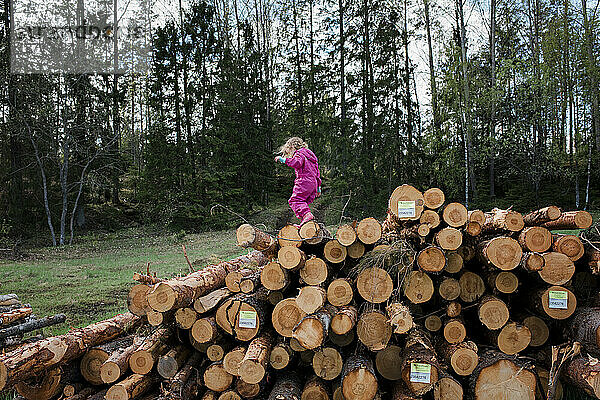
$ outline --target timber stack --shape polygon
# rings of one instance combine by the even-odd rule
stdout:
[[[5,294],[0,296],[0,354],[12,351],[27,343],[32,343],[43,338],[41,329],[47,327],[65,322],[66,318],[65,314],[60,314],[39,318],[34,314],[34,310],[30,304],[22,303],[19,299],[17,294]]]
[[[592,226],[592,217],[587,211],[564,211],[552,205],[523,215],[513,209],[469,210],[460,203],[446,201],[443,191],[434,187],[422,192],[411,185],[401,185],[391,195],[385,220],[366,218],[331,230],[314,220],[299,227],[287,224],[274,236],[245,223],[237,229],[237,244],[250,252],[177,278],[163,279],[147,274],[133,274],[136,281],[127,298],[129,312],[60,336],[29,344],[0,357],[0,389],[13,387],[26,399],[191,399],[216,400],[261,399],[269,400],[476,399],[561,399],[563,381],[597,398],[600,394],[600,364],[594,357],[600,356],[600,301],[596,276],[599,272],[600,244],[580,238],[575,232]],[[560,344],[577,341],[570,353],[559,362]]]

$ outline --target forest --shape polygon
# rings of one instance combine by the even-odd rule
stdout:
[[[10,1],[4,0],[0,37],[1,123],[0,140],[0,236],[43,232],[51,245],[70,244],[85,220],[87,209],[101,204],[123,205],[136,211],[144,223],[189,230],[218,229],[231,220],[214,213],[215,204],[245,215],[285,203],[292,189],[293,171],[272,161],[279,148],[289,136],[302,136],[320,159],[324,193],[319,206],[344,208],[347,217],[383,216],[391,191],[402,183],[443,189],[448,199],[462,202],[470,208],[514,207],[522,212],[550,204],[565,208],[596,209],[600,207],[600,70],[598,66],[598,4],[580,0],[199,0],[169,4],[159,10],[161,23],[152,28],[152,56],[148,74],[12,74],[10,68]]]

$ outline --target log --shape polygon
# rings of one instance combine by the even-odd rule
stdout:
[[[173,316],[173,313],[169,311],[164,313],[153,310],[149,310],[146,314],[146,318],[148,322],[151,326],[157,327],[171,320]]]
[[[562,253],[569,257],[574,262],[580,259],[585,254],[585,249],[582,242],[580,238],[574,235],[570,235],[554,234],[552,237],[552,249],[556,252]]]
[[[339,335],[345,334],[354,328],[356,324],[358,315],[356,307],[351,306],[342,306],[338,308],[331,321],[331,330],[335,333]]]
[[[240,285],[243,280],[248,277],[252,275],[255,271],[251,269],[245,268],[237,271],[232,271],[227,273],[225,280],[225,285],[231,292],[236,293],[242,292]]]
[[[251,384],[257,384],[262,381],[266,373],[267,365],[269,361],[271,349],[273,345],[273,339],[271,335],[267,333],[260,336],[252,340],[249,345],[246,353],[240,364],[239,371],[240,378],[245,382]]]
[[[536,389],[536,379],[535,375],[532,371],[532,365],[513,356],[506,355],[496,351],[489,351],[480,356],[480,362],[471,375],[470,380],[470,385],[471,391],[476,399],[487,400],[497,399],[500,394],[506,394],[510,393],[510,400],[534,400]]]
[[[207,347],[206,351],[206,355],[208,359],[212,362],[219,361],[223,360],[225,354],[231,347],[231,341],[222,341],[219,343],[213,343]]]
[[[527,252],[523,254],[522,259],[520,264],[526,271],[531,272],[536,272],[542,270],[545,264],[545,260],[542,254],[536,253]]]
[[[194,302],[194,310],[201,314],[209,312],[216,308],[219,304],[221,302],[231,296],[232,292],[228,289],[224,287],[224,288],[217,289],[204,296],[197,298]]]
[[[458,280],[453,278],[444,278],[441,282],[438,287],[438,291],[441,298],[448,301],[456,300],[460,296],[461,292],[461,288],[460,284]]]
[[[266,288],[273,291],[284,290],[289,285],[290,281],[289,273],[287,269],[283,268],[278,262],[273,261],[269,263],[262,269],[260,277],[262,285]],[[307,260],[307,262],[311,260]]]
[[[476,250],[473,246],[469,245],[464,245],[458,248],[457,253],[462,257],[463,261],[467,262],[472,260],[476,255]]]
[[[293,329],[307,314],[298,307],[295,298],[289,298],[281,301],[274,307],[272,314],[272,325],[278,334],[284,337],[292,337]]]
[[[222,360],[218,362],[214,362],[205,369],[203,376],[205,386],[209,389],[216,392],[223,392],[228,389],[231,385],[233,381],[233,375],[230,374],[224,369]]]
[[[13,304],[12,301],[19,301],[17,294],[11,293],[13,294],[10,294],[0,295],[0,305],[8,305]],[[6,303],[8,304],[3,304]]]
[[[470,341],[464,341],[456,344],[440,343],[438,353],[451,367],[456,374],[460,376],[467,376],[471,374],[479,363],[478,348],[474,342]]]
[[[125,374],[129,368],[129,359],[134,352],[139,348],[142,342],[142,338],[134,338],[132,342],[129,346],[116,349],[112,352],[108,358],[100,367],[100,378],[103,383],[111,383],[115,382],[125,375]]]
[[[267,311],[267,294],[258,291],[252,294],[238,294],[226,300],[217,310],[215,314],[215,318],[217,325],[230,335],[241,341],[248,341],[252,340],[266,323]]]
[[[480,224],[482,227],[485,223],[486,219],[485,213],[483,211],[479,210],[473,210],[468,212],[468,221],[472,222],[476,222]]]
[[[343,306],[348,304],[352,301],[353,297],[353,291],[351,283],[349,279],[343,278],[339,278],[332,281],[329,285],[327,291],[327,298],[330,304],[337,306]]]
[[[596,275],[600,274],[600,250],[597,249],[586,243],[585,249],[585,253],[588,265],[590,268],[592,274]]]
[[[267,259],[263,253],[256,250],[247,255],[243,255],[231,260],[208,266],[185,277],[180,279],[172,279],[156,284],[147,296],[148,302],[152,309],[159,312],[164,312],[178,308],[187,307],[193,304],[194,300],[224,285],[225,279],[228,272],[250,267],[251,266],[262,265],[266,263]]]
[[[420,226],[425,225],[429,228],[429,230],[437,228],[440,224],[440,218],[438,213],[434,211],[430,210],[425,210],[421,216],[419,222],[420,220]]]
[[[357,323],[357,335],[361,343],[362,343],[371,351],[376,351],[384,349],[387,345],[392,335],[392,327],[388,320],[387,316],[379,310],[375,309],[362,312]]]
[[[460,382],[451,376],[447,374],[442,374],[439,378],[437,383],[434,387],[433,396],[434,394],[434,400],[463,400],[463,388]]]
[[[333,332],[329,332],[329,338],[331,342],[335,345],[339,347],[343,347],[348,346],[354,343],[355,339],[355,332],[356,331],[352,330],[347,333],[343,335],[339,335]]]
[[[120,382],[110,387],[107,391],[105,397],[106,400],[127,400],[137,398],[151,390],[151,389],[158,384],[158,378],[156,374],[149,374],[145,375],[137,374],[132,374],[132,375]]]
[[[343,365],[343,360],[339,351],[332,347],[324,347],[315,351],[313,356],[312,363],[313,370],[316,375],[325,380],[330,381],[339,377],[342,371]]]
[[[453,318],[448,320],[444,323],[443,336],[448,343],[452,344],[456,344],[461,342],[465,339],[466,335],[466,329],[465,324],[463,320],[459,318]]]
[[[242,361],[246,353],[247,347],[239,346],[234,348],[234,349],[230,351],[224,356],[222,364],[225,371],[230,374],[234,376],[239,376],[239,368]]]
[[[429,276],[422,271],[411,271],[405,279],[403,288],[404,294],[407,297],[411,303],[418,304],[429,301],[433,295],[434,291],[434,287],[433,282]]]
[[[299,233],[300,237],[304,240],[304,242],[310,245],[316,245],[320,244],[326,240],[331,238],[331,235],[324,225],[313,220],[305,223],[300,227]]]
[[[242,400],[241,396],[234,390],[230,389],[225,391],[219,395],[218,400]]]
[[[488,264],[496,267],[502,270],[511,270],[515,268],[520,264],[523,252],[521,246],[516,240],[509,237],[500,236],[481,243],[478,247],[478,254],[481,261]]]
[[[55,367],[45,371],[44,371],[34,379],[32,378],[17,382],[14,387],[18,394],[29,400],[49,400],[57,396],[62,390],[61,380],[62,376],[62,371],[60,367]]]
[[[309,377],[306,382],[302,391],[301,400],[329,400],[329,389],[324,381],[317,376]]]
[[[366,251],[365,246],[362,242],[358,241],[357,241],[350,245],[347,249],[347,256],[353,259],[358,259],[362,257]]]
[[[430,315],[425,318],[424,325],[427,330],[431,332],[435,332],[439,331],[442,327],[443,323],[440,317],[436,315]]]
[[[408,307],[400,302],[392,302],[386,306],[386,311],[389,318],[389,322],[392,327],[394,333],[399,334],[403,334],[408,332],[412,328],[414,323],[413,318]]]
[[[532,212],[528,214],[523,217],[524,223],[527,226],[533,226],[542,224],[546,222],[552,221],[557,219],[561,216],[562,212],[559,207],[553,206],[549,206]]]
[[[575,272],[575,266],[572,260],[567,256],[561,253],[555,252],[551,252],[543,254],[544,261],[544,265],[542,269],[538,271],[539,276],[541,277],[543,281],[551,285],[563,285],[571,279]]]
[[[335,237],[340,244],[347,247],[353,244],[357,239],[357,235],[355,230],[352,225],[346,224],[338,227]]]
[[[600,398],[600,364],[597,359],[587,355],[579,355],[567,361],[562,369],[561,377],[569,384],[574,386],[583,391],[587,394],[596,398]]]
[[[308,285],[320,285],[326,281],[328,277],[328,268],[325,262],[320,258],[312,256],[305,262],[304,266],[300,270],[300,276],[303,281]],[[270,289],[273,290],[281,290],[279,289]]]
[[[237,242],[238,246],[245,248],[249,248],[249,247],[262,252],[272,258],[276,252],[277,244],[276,240],[270,235],[248,224],[243,224],[237,228],[236,233]]]
[[[195,351],[188,359],[184,366],[181,369],[170,381],[168,392],[167,392],[165,397],[170,400],[185,400],[197,397],[198,391],[198,385],[196,377],[198,373],[196,367],[201,360],[201,354]]]
[[[542,387],[541,390],[544,394],[547,394],[549,389],[548,385],[550,376],[549,371],[543,368],[536,365],[536,370]],[[558,400],[562,400],[564,394],[562,385],[559,379],[554,380],[556,383],[554,395],[554,399]],[[536,394],[536,400],[542,400],[542,396],[538,391]],[[544,398],[549,398],[548,396]]]
[[[66,385],[63,391],[63,398],[66,400],[84,400],[96,393],[96,389],[92,387],[86,387],[79,390],[75,390],[71,391],[67,386],[75,387],[71,385]]]
[[[31,305],[29,304],[21,304],[23,303],[17,301],[15,304],[10,305],[0,306],[0,312],[4,313],[5,312],[11,311],[16,309],[25,307],[27,308],[31,308]]]
[[[519,285],[519,279],[513,272],[509,271],[502,271],[498,272],[492,272],[487,276],[487,280],[490,287],[497,290],[501,293],[508,294],[514,293],[517,289]]]
[[[312,314],[306,316],[293,328],[292,335],[304,348],[312,350],[323,345],[327,337],[333,312],[329,307],[324,307]]]
[[[364,244],[368,245],[373,244],[380,240],[382,236],[382,227],[380,223],[375,218],[369,217],[360,221],[356,229],[357,236],[360,241]]]
[[[551,318],[560,320],[568,318],[575,312],[577,304],[577,300],[574,294],[568,289],[561,286],[552,286],[546,289],[543,289],[532,295],[530,299],[537,310]]]
[[[414,329],[409,332],[402,354],[399,366],[402,379],[411,393],[420,396],[431,390],[438,379],[439,370],[436,355],[430,340],[424,332],[418,329]]]
[[[311,314],[315,312],[319,309],[324,306],[327,300],[326,294],[326,290],[318,286],[304,286],[299,289],[299,293],[296,299],[296,304],[301,310],[307,314]]]
[[[453,202],[455,203],[450,203],[445,206],[442,215],[443,220],[451,227],[455,228],[464,226],[468,220],[468,212],[465,206],[460,203]]]
[[[285,368],[289,365],[294,355],[294,352],[289,344],[283,341],[281,341],[272,348],[269,361],[272,368],[276,370],[280,370]]]
[[[270,304],[272,305],[276,305],[281,301],[285,298],[284,297],[282,291],[269,291],[267,298]]]
[[[464,265],[464,261],[461,255],[457,251],[455,252],[450,251],[446,253],[446,257],[447,261],[444,270],[449,273],[453,274],[458,272],[462,269]]]
[[[158,328],[151,335],[147,337],[139,347],[133,352],[129,358],[129,366],[132,371],[137,374],[148,374],[153,369],[154,365],[158,358],[167,352],[169,348],[172,335],[172,331],[165,328]]]
[[[531,333],[526,326],[515,322],[509,322],[502,328],[496,336],[496,343],[499,350],[508,355],[514,355],[526,349],[529,345],[531,341]]]
[[[544,345],[547,341],[549,337],[549,329],[547,324],[540,318],[536,316],[529,316],[523,319],[523,324],[530,330],[531,334],[531,341],[529,345],[533,347],[538,347]]]
[[[100,369],[103,363],[110,357],[113,352],[121,351],[133,344],[133,336],[129,336],[127,337],[118,339],[92,348],[87,351],[81,359],[80,366],[81,375],[92,385],[102,385],[104,382],[100,375]]]
[[[342,375],[341,383],[343,396],[347,399],[358,400],[373,400],[377,394],[378,384],[372,362],[366,357],[359,355],[351,355],[345,360]]]
[[[375,364],[377,371],[384,378],[388,380],[395,381],[401,379],[401,372],[398,366],[401,362],[401,358],[402,348],[395,345],[388,345],[386,348],[376,353]]]
[[[446,265],[447,260],[444,252],[441,248],[434,246],[428,246],[418,252],[417,259],[417,265],[424,271],[433,273],[437,273],[443,270]]]
[[[357,289],[362,298],[371,303],[381,303],[388,300],[393,290],[393,282],[388,272],[382,268],[376,267],[367,267],[358,273],[356,284]]]
[[[298,248],[294,246],[286,246],[280,248],[278,254],[278,261],[281,266],[286,269],[291,271],[295,271],[303,267],[306,261],[306,256],[304,252]]]
[[[292,373],[288,373],[279,375],[273,386],[273,388],[270,393],[268,400],[297,400],[301,399],[302,387],[301,382],[297,374]]]
[[[22,307],[6,312],[0,313],[0,327],[7,326],[25,318],[31,315],[33,311],[31,307]]]
[[[463,230],[466,234],[472,237],[479,236],[482,232],[483,229],[480,223],[473,221],[468,221]]]
[[[455,318],[461,315],[462,311],[462,306],[459,302],[453,301],[449,303],[448,304],[446,308],[446,315],[451,318]]]
[[[503,210],[495,208],[491,213],[486,213],[486,220],[482,227],[484,232],[494,232],[503,231],[520,232],[524,227],[524,222],[522,214],[511,210]]]
[[[576,311],[569,325],[570,339],[580,342],[584,347],[587,352],[596,356],[600,356],[600,307],[579,307]]]
[[[216,340],[219,333],[215,317],[204,317],[204,318],[197,319],[190,330],[190,334],[196,342],[201,344],[206,343],[210,343]]]
[[[422,193],[412,186],[404,184],[398,187],[393,191],[390,197],[388,206],[391,214],[396,217],[401,221],[408,220],[418,220],[423,212],[424,206],[424,198]]]
[[[175,317],[175,321],[178,327],[182,329],[190,329],[194,324],[198,318],[198,313],[192,308],[187,307],[183,308],[177,309],[174,315]]]
[[[35,330],[65,322],[66,318],[65,314],[57,314],[57,315],[45,317],[40,319],[25,322],[25,323],[5,328],[0,330],[0,339],[8,338],[14,336],[19,336],[24,334]],[[0,377],[0,388],[2,383],[2,382]]]
[[[437,209],[443,205],[445,201],[445,195],[443,191],[438,188],[429,188],[423,193],[424,205],[427,208],[433,210]]]
[[[405,383],[401,380],[394,382],[392,390],[392,394],[391,399],[394,400],[420,400],[423,398],[414,394],[407,388]]]
[[[300,235],[299,228],[296,226],[291,224],[287,224],[279,230],[278,237],[277,236],[278,243],[280,247],[284,247],[288,246],[295,247],[300,247],[303,241],[302,237]]]
[[[510,316],[509,309],[503,301],[496,297],[487,295],[480,300],[478,307],[478,316],[481,323],[489,330],[496,330],[502,328],[508,321]]]
[[[138,317],[130,313],[126,313],[82,328],[73,330],[66,334],[27,344],[14,351],[3,356],[0,360],[0,390],[11,384],[34,376],[38,373],[58,365],[64,364],[81,356],[90,348],[111,340],[123,334],[137,325],[140,321]]]
[[[547,251],[552,245],[552,235],[548,229],[542,227],[536,226],[528,227],[522,230],[519,235],[518,240],[524,251],[537,252],[543,253]]]
[[[187,360],[190,354],[190,347],[183,345],[179,345],[169,350],[164,356],[160,357],[157,363],[157,371],[160,376],[165,379],[170,379],[174,377],[177,373],[183,366]]]
[[[344,261],[347,255],[347,251],[346,247],[342,246],[337,240],[333,239],[328,241],[325,245],[323,250],[323,254],[326,260],[330,262],[335,264],[340,263]]]
[[[582,211],[577,211],[563,212],[560,217],[554,220],[543,223],[542,226],[548,229],[553,230],[587,229],[592,225],[593,221],[592,215],[589,212],[581,210]]]
[[[235,383],[235,391],[239,394],[240,398],[249,399],[257,397],[260,393],[264,391],[266,378],[258,384],[249,384],[238,378]]]
[[[459,283],[461,288],[460,297],[462,301],[467,302],[475,302],[484,294],[485,290],[485,285],[483,279],[479,275],[474,273],[470,271],[464,271],[459,279]]]

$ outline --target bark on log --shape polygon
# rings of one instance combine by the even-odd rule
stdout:
[[[403,334],[408,332],[412,328],[414,323],[413,318],[408,307],[400,302],[392,302],[386,306],[386,311],[389,318],[389,322],[393,329],[393,333],[399,334]]]
[[[581,210],[582,211],[577,211],[563,212],[560,217],[552,221],[547,222],[541,225],[551,230],[559,230],[582,229],[588,229],[592,225],[593,221],[592,215],[589,212]]]
[[[358,321],[356,330],[359,340],[371,351],[376,351],[384,349],[387,345],[392,335],[392,327],[386,315],[379,310],[375,309],[373,310],[362,312]]]
[[[523,219],[526,226],[533,226],[542,224],[551,221],[558,219],[561,216],[562,212],[559,207],[553,206],[549,206],[532,212],[524,216]]]
[[[118,339],[92,348],[87,351],[81,359],[80,366],[80,371],[82,375],[87,381],[93,385],[102,385],[104,382],[100,374],[100,369],[102,365],[111,355],[114,352],[120,351],[132,345],[134,339],[132,335],[127,337]]]
[[[121,335],[137,325],[139,318],[131,313],[117,315],[110,319],[93,324],[83,328],[73,330],[66,334],[25,345],[19,349],[0,357],[0,390],[15,382],[29,378],[43,370],[46,370],[58,365],[64,364],[80,356],[91,347],[107,342]]]
[[[136,273],[133,273],[133,280],[139,283],[147,285],[153,285],[158,283],[164,280],[164,279],[153,276],[148,274]]]
[[[137,349],[133,352],[129,358],[129,366],[134,373],[139,374],[148,374],[152,369],[157,359],[168,351],[172,335],[172,331],[166,328],[158,328],[151,335],[147,337]]]
[[[422,395],[431,390],[438,379],[439,369],[437,358],[431,342],[426,333],[418,329],[414,329],[409,332],[402,354],[402,360],[400,366],[402,379],[410,391],[416,395]]]
[[[315,313],[306,316],[293,328],[292,335],[304,348],[311,350],[323,345],[327,337],[333,312],[329,307],[324,307]]]
[[[374,369],[371,361],[366,357],[359,355],[352,355],[345,360],[342,375],[341,385],[343,394],[346,399],[361,400],[373,400],[377,394],[378,384]]]
[[[507,231],[516,232],[521,231],[524,227],[524,222],[522,214],[511,210],[503,210],[495,208],[491,213],[486,213],[486,220],[482,227],[484,232],[490,232]]]
[[[369,217],[360,221],[358,225],[356,230],[358,238],[362,243],[368,245],[373,244],[380,240],[382,236],[382,228],[380,223],[375,218]]]
[[[585,355],[580,355],[568,360],[562,370],[562,378],[569,384],[574,386],[583,391],[587,394],[600,399],[600,362],[595,358]]]
[[[269,334],[263,334],[250,342],[248,349],[239,367],[239,377],[245,382],[251,384],[258,384],[264,378],[269,360],[271,349],[273,345],[273,337]]]
[[[580,342],[584,347],[586,351],[596,356],[600,356],[600,307],[579,307],[576,311],[569,325],[570,337],[573,340]]]
[[[208,266],[187,276],[180,279],[173,279],[161,282],[154,286],[152,290],[147,297],[149,305],[156,311],[161,312],[165,312],[176,308],[187,307],[193,304],[194,300],[220,287],[224,284],[227,273],[251,266],[264,265],[267,259],[263,253],[256,250],[247,255],[243,255],[229,261],[225,261],[218,264]]]
[[[22,324],[9,327],[8,328],[0,329],[0,339],[4,339],[9,337],[22,335],[35,330],[65,322],[66,318],[65,314],[57,314],[57,315],[45,317],[40,319],[29,321]],[[1,379],[0,384],[1,386]]]
[[[113,351],[105,362],[100,366],[100,377],[103,383],[111,383],[115,382],[125,375],[125,374],[129,368],[129,359],[134,352],[138,349],[142,342],[142,338],[137,337],[133,339],[133,341],[129,346],[117,349]]]
[[[536,226],[528,227],[522,230],[519,235],[518,240],[521,245],[523,250],[533,252],[538,252],[542,253],[548,250],[552,245],[552,235],[548,229],[542,227]]]
[[[291,373],[281,374],[275,382],[274,386],[269,395],[268,400],[300,400],[301,398],[302,388],[300,380],[297,374]]]
[[[327,230],[323,224],[315,222],[314,220],[305,223],[300,227],[299,234],[306,244],[313,245],[318,245],[328,239],[331,239],[331,233]]]
[[[262,252],[267,255],[268,258],[272,258],[275,255],[277,247],[277,241],[270,235],[248,224],[244,224],[236,229],[237,244],[245,249],[249,247]]]
[[[31,315],[33,311],[31,307],[22,307],[6,312],[0,313],[0,327],[7,326],[25,318]]]
[[[223,367],[226,372],[234,376],[239,376],[239,368],[242,361],[246,353],[247,348],[242,346],[238,346],[226,354],[223,359]]]
[[[170,380],[168,392],[166,394],[166,399],[171,400],[185,400],[197,397],[198,386],[196,377],[198,373],[197,367],[201,360],[201,353],[196,352],[191,355],[185,364],[177,374]]]
[[[221,302],[229,297],[233,294],[229,289],[225,288],[221,288],[215,290],[204,296],[198,297],[194,302],[194,310],[201,314],[209,312],[216,308]]]
[[[393,282],[388,272],[382,268],[376,267],[368,267],[359,272],[356,282],[357,289],[362,298],[371,303],[381,303],[388,300],[393,290]]]
[[[392,389],[392,395],[391,400],[421,400],[423,396],[414,395],[407,387],[404,381],[400,380],[395,382]]]
[[[332,347],[325,347],[315,351],[313,356],[312,363],[313,370],[317,376],[325,380],[331,381],[339,377],[342,371],[343,365],[343,360],[339,351]]]
[[[158,384],[159,379],[156,374],[149,374],[145,375],[133,374],[132,375],[120,382],[114,385],[107,390],[105,397],[106,400],[127,400],[137,398],[151,390],[155,386]]]

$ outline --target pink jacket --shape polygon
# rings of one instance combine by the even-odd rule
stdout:
[[[297,150],[291,158],[286,158],[285,164],[290,167],[294,168],[296,176],[296,181],[303,180],[300,178],[313,178],[316,180],[317,188],[321,186],[321,181],[318,160],[315,154],[309,148],[302,148]]]

